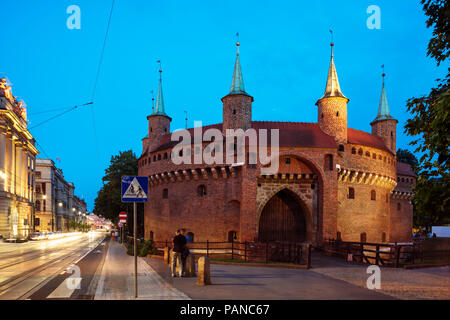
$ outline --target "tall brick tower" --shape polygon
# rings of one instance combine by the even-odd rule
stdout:
[[[382,84],[382,89],[378,111],[377,117],[371,122],[372,130],[372,134],[376,135],[382,138],[389,149],[396,155],[396,126],[398,121],[391,116],[390,113],[387,98],[384,79],[385,79],[385,73],[382,74],[383,79]]]
[[[334,62],[333,49],[335,43],[331,42],[331,58],[325,92],[324,96],[315,103],[318,107],[318,122],[322,130],[329,135],[335,137],[336,141],[343,144],[347,143],[347,104],[349,100],[342,93],[339,85],[338,78]]]
[[[242,73],[239,58],[239,49],[240,43],[237,41],[237,53],[230,93],[222,98],[223,106],[223,132],[227,129],[235,129],[240,128],[244,130],[244,131],[251,127],[251,113],[253,97],[246,93],[245,91]]]
[[[150,151],[157,147],[160,143],[162,136],[170,132],[170,123],[172,119],[165,113],[162,89],[162,70],[160,67],[159,72],[160,74],[158,91],[157,96],[156,105],[151,114],[147,117],[149,125],[148,132],[148,150]]]

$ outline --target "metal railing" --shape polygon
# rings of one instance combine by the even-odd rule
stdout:
[[[311,266],[311,245],[306,243],[272,242],[239,242],[235,241],[227,242],[219,242],[206,240],[201,242],[190,242],[186,245],[192,253],[207,256],[216,259],[227,259],[247,262],[270,263],[289,263],[299,265],[306,265],[309,269]],[[155,245],[160,250],[172,246],[172,241],[167,240],[165,241],[155,241]]]

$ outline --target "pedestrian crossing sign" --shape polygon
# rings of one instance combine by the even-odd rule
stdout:
[[[142,176],[122,176],[122,202],[146,202],[148,198],[148,177]]]

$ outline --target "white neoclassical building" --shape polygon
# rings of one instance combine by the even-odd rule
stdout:
[[[10,87],[5,79],[1,77],[0,82],[0,234],[5,238],[26,238],[33,229],[34,201],[34,182],[35,162],[38,151],[35,146],[35,141],[33,137],[27,129],[27,121],[26,108],[22,107],[22,102],[20,102],[12,95]]]

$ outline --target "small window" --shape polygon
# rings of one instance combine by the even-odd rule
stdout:
[[[393,131],[391,131],[391,137],[393,137]]]
[[[179,152],[179,156],[182,157],[183,155],[183,150],[180,150]]]
[[[153,161],[156,161],[156,155],[153,156]]]
[[[151,241],[152,240],[153,242],[154,238],[154,234],[153,231],[150,231],[149,237]]]
[[[199,187],[198,185],[197,192],[200,197],[206,196],[207,192],[206,194],[206,186],[204,185],[200,185]]]
[[[168,157],[167,153],[168,152],[164,153],[164,159],[167,159]]]
[[[233,114],[235,115],[236,114],[236,110],[234,108],[233,110]]]
[[[338,151],[339,150],[340,151],[344,151],[345,149],[344,150],[344,145],[339,145]]]
[[[333,155],[328,154],[326,155],[325,156],[325,169],[327,169],[331,171],[333,170]]]
[[[229,231],[228,234],[228,242],[233,242],[237,240],[237,232],[235,231]]]
[[[164,132],[167,133],[167,128],[164,128]]]
[[[352,150],[352,154],[356,154],[356,148],[353,147]]]
[[[339,112],[336,112],[336,116],[339,117]]]
[[[376,200],[376,191],[375,190],[371,190],[371,200]]]
[[[290,158],[285,158],[285,162],[286,164],[290,164],[291,163],[290,159],[291,160]]]
[[[337,232],[337,241],[342,241],[341,232]]]
[[[40,226],[40,218],[35,218],[35,226]]]
[[[158,160],[161,160],[161,154],[158,154]]]
[[[364,154],[368,157],[370,157],[370,152],[368,151]]]
[[[348,190],[348,199],[354,199],[355,197],[355,192],[354,188],[351,188],[351,186]]]
[[[380,154],[378,157],[378,160],[382,160],[382,156]]]
[[[148,163],[151,163],[151,157],[148,158]]]
[[[383,243],[386,242],[386,234],[384,231],[382,234],[381,240]]]
[[[164,199],[168,199],[168,189],[167,188],[163,189],[162,199],[163,198]]]
[[[377,158],[377,156],[374,152],[372,155],[372,158],[376,160]]]
[[[362,243],[366,243],[367,241],[367,236],[365,232],[364,232],[360,234],[360,242]]]
[[[401,204],[399,201],[397,204],[397,210],[400,211],[401,209]]]
[[[361,155],[359,156],[363,155],[363,150],[360,148],[358,151],[358,155]]]
[[[152,132],[152,126],[150,129],[150,132]]]
[[[321,116],[322,120],[324,118],[324,114],[322,112]]]

